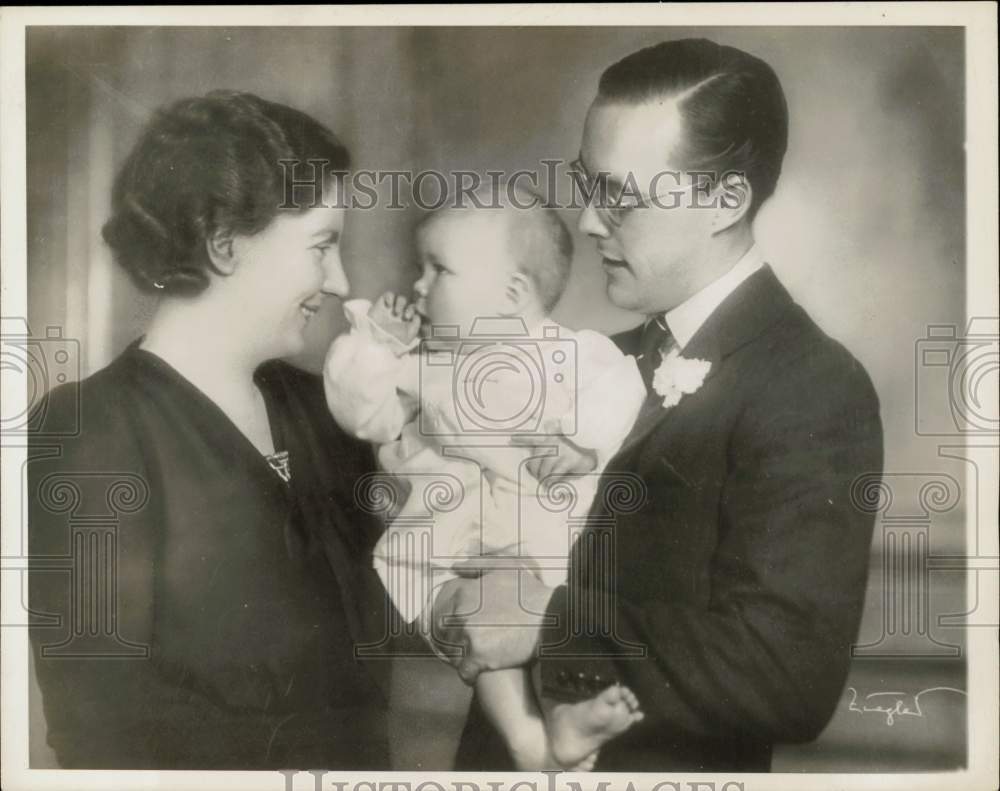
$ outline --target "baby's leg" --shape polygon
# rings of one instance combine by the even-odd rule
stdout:
[[[643,719],[643,713],[639,709],[638,701],[629,689],[617,684],[607,688],[593,697],[576,703],[563,703],[541,696],[540,670],[536,664],[533,674],[533,679],[544,714],[551,753],[562,767],[580,766],[584,762],[592,764],[600,747],[605,743]]]
[[[484,711],[503,738],[518,770],[525,771],[558,768],[549,751],[545,724],[531,685],[528,671],[522,668],[483,672],[476,682],[476,693]]]

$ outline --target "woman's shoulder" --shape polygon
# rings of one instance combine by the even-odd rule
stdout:
[[[139,435],[128,412],[128,405],[137,395],[120,360],[79,381],[62,384],[48,393],[37,407],[36,425],[29,437],[29,463],[27,467],[31,540],[39,554],[63,552],[68,533],[64,510],[71,504],[74,513],[106,513],[114,498],[124,495],[126,500],[138,502],[134,497],[149,490],[149,471]]]
[[[98,444],[121,445],[129,440],[128,404],[136,397],[135,372],[129,348],[107,366],[78,381],[67,382],[54,387],[33,407],[29,422],[31,427],[30,436],[35,444],[59,444],[65,454],[74,446]]]

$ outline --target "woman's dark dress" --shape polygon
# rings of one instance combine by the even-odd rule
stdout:
[[[379,530],[376,520],[354,507],[353,490],[359,476],[375,468],[370,448],[343,434],[328,415],[319,378],[276,361],[262,366],[255,379],[266,401],[276,449],[289,452],[291,480],[286,484],[219,408],[162,360],[132,345],[119,359],[81,384],[60,387],[47,398],[42,431],[32,443],[29,470],[31,573],[29,596],[36,622],[30,633],[51,744],[63,768],[257,769],[276,768],[388,768],[383,695],[376,676],[381,664],[355,660],[355,643],[378,641],[385,598],[367,556]],[[118,561],[109,601],[89,598],[109,576],[89,563],[114,535]],[[67,573],[75,553],[89,573]]]

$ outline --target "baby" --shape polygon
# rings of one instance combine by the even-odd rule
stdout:
[[[402,617],[411,622],[426,612],[441,584],[455,576],[453,565],[485,554],[530,568],[550,587],[564,583],[571,540],[566,495],[575,514],[586,514],[595,495],[599,472],[624,440],[647,394],[634,359],[621,353],[609,338],[591,331],[570,332],[547,317],[566,287],[573,241],[555,211],[529,204],[532,196],[521,194],[515,207],[505,195],[480,196],[496,208],[448,208],[430,215],[416,230],[421,277],[414,287],[416,302],[385,293],[374,305],[360,299],[344,303],[351,330],[335,339],[323,369],[328,405],[340,425],[358,437],[377,443],[380,466],[404,481],[409,491],[375,550],[375,566]],[[516,669],[482,673],[475,686],[480,703],[505,740],[518,769],[591,768],[601,745],[643,718],[633,693],[618,684],[591,699],[571,704],[542,699],[528,671]],[[544,456],[516,441],[523,434],[561,435],[562,456]],[[572,488],[553,483],[558,476]]]

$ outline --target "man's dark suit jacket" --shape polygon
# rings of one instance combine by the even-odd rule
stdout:
[[[863,367],[839,344],[824,334],[765,267],[745,280],[709,318],[683,350],[683,357],[709,360],[713,365],[701,388],[670,409],[652,392],[629,438],[607,468],[604,483],[573,552],[568,585],[557,589],[546,613],[557,625],[543,630],[541,661],[544,694],[567,701],[587,697],[616,679],[629,686],[638,697],[646,719],[602,748],[596,769],[615,771],[769,771],[773,744],[814,740],[827,723],[842,692],[865,593],[873,516],[854,505],[851,485],[861,474],[882,471],[882,434],[877,397]],[[477,706],[472,707],[457,759],[459,769],[507,768],[510,760]],[[635,354],[642,330],[637,328],[616,338],[624,351]],[[614,526],[609,530],[601,522],[614,510]],[[637,500],[628,491],[643,486]]]

